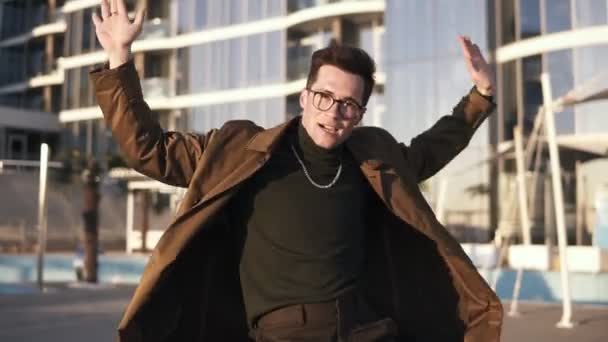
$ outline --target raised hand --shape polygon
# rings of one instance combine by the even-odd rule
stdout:
[[[101,5],[101,18],[94,12],[92,19],[96,30],[96,34],[99,41],[104,50],[108,54],[110,65],[110,69],[127,62],[130,57],[130,50],[133,43],[142,30],[143,23],[145,12],[143,8],[138,11],[133,21],[129,20],[126,6],[124,0],[102,0]]]
[[[494,82],[491,69],[482,54],[479,48],[476,44],[473,44],[469,38],[465,36],[459,36],[458,39],[461,46],[464,59],[471,78],[479,92],[484,95],[489,96],[493,95],[494,86]]]

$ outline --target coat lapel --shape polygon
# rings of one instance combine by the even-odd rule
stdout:
[[[476,312],[475,316],[486,309],[492,294],[468,257],[459,244],[436,219],[431,209],[418,189],[417,183],[410,178],[404,169],[408,165],[399,165],[398,151],[386,151],[370,145],[368,141],[357,141],[356,136],[347,141],[347,146],[355,159],[359,162],[362,173],[390,211],[410,226],[426,236],[437,244],[438,251],[453,272],[452,277],[461,278],[457,281],[472,301],[469,308],[470,313]]]
[[[252,137],[247,144],[246,149],[249,152],[237,168],[232,171],[206,194],[201,200],[175,218],[155,248],[137,289],[124,314],[119,329],[126,329],[127,325],[145,301],[153,287],[157,282],[160,274],[171,264],[182,249],[201,226],[185,224],[188,220],[195,220],[200,216],[199,222],[204,222],[204,217],[210,217],[224,206],[230,197],[229,192],[260,169],[270,157],[272,150],[287,128],[295,122],[296,118],[285,123],[267,130],[261,131]],[[234,155],[221,153],[221,157],[234,158]]]
[[[297,117],[287,122],[269,129],[261,131],[252,137],[246,146],[246,150],[250,152],[244,161],[222,181],[217,185],[212,188],[210,192],[205,195],[199,203],[192,207],[192,210],[196,210],[196,208],[232,189],[250,177],[266,163],[270,158],[272,151],[287,129],[291,125],[297,120]],[[233,157],[228,154],[227,158]]]

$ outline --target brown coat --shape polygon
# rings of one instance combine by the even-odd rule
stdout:
[[[150,114],[150,110],[143,99],[137,73],[132,62],[115,69],[94,71],[91,75],[96,88],[96,96],[105,118],[131,167],[148,176],[168,184],[188,188],[175,218],[155,248],[119,327],[120,341],[247,341],[247,326],[239,279],[238,267],[241,248],[230,222],[230,199],[237,193],[242,182],[253,175],[270,157],[282,134],[293,121],[266,130],[248,121],[232,121],[203,135],[164,132]],[[346,145],[380,199],[370,211],[373,215],[369,227],[365,264],[360,286],[372,306],[381,313],[396,320],[404,340],[429,341],[499,341],[503,314],[500,302],[456,241],[438,221],[419,190],[418,183],[436,173],[466,146],[475,130],[492,109],[492,104],[472,90],[454,109],[453,115],[444,117],[430,129],[412,140],[410,147],[397,143],[390,134],[380,128],[362,127],[354,130]]]

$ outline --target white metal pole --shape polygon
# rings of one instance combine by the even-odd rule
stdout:
[[[520,219],[520,224],[521,224],[523,240],[525,245],[531,245],[530,224],[528,210],[527,195],[525,173],[523,141],[522,134],[520,125],[513,128],[515,148],[517,176],[518,196]]]
[[[522,234],[524,243],[527,246],[531,244],[530,225],[528,210],[527,195],[525,180],[525,171],[526,167],[525,162],[522,133],[520,126],[515,126],[513,130],[515,149],[517,176],[518,198],[520,222],[522,230]],[[518,299],[523,276],[523,268],[518,268],[516,279],[514,286],[509,316],[519,316],[518,307]]]
[[[129,188],[127,196],[127,202],[126,225],[126,253],[132,253],[133,249],[133,240],[132,235],[133,237],[134,213],[134,190],[130,189]]]
[[[518,300],[522,282],[523,274],[523,268],[519,267],[516,274],[516,279],[514,285],[511,303],[510,307],[510,311],[508,313],[509,316],[514,317],[520,316],[520,313],[518,309]]]
[[[445,205],[447,194],[448,181],[447,178],[441,178],[439,182],[439,190],[437,198],[436,209],[436,216],[439,222],[445,225],[446,224],[445,219]]]
[[[38,246],[37,271],[37,280],[38,286],[41,291],[44,289],[44,281],[43,277],[44,267],[44,255],[46,247],[47,230],[46,213],[47,205],[46,201],[47,183],[47,177],[49,149],[47,143],[41,144],[40,157],[39,192],[38,201],[38,227],[39,231]]]
[[[576,190],[576,245],[582,245],[583,233],[583,199],[584,195],[583,191],[582,174],[582,164],[580,160],[577,160],[575,166]]]
[[[560,158],[557,147],[555,126],[553,108],[553,101],[551,88],[550,77],[548,73],[541,73],[542,90],[544,101],[545,125],[545,133],[549,149],[551,172],[557,231],[560,263],[561,283],[562,287],[563,311],[561,319],[556,326],[560,328],[572,328],[573,324],[571,320],[572,311],[567,260],[567,239],[565,223],[565,215],[563,199],[563,192],[561,179]]]

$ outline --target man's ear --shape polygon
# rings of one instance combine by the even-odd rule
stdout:
[[[306,106],[308,98],[308,91],[305,89],[303,89],[300,94],[299,99],[299,103],[302,110],[304,110]]]

